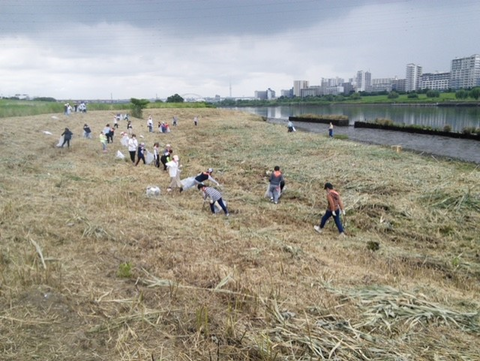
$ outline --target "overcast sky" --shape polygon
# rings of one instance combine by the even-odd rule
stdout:
[[[413,63],[423,66],[423,72],[450,71],[451,59],[480,53],[480,0],[187,0],[0,0],[0,95],[9,96],[19,93],[34,96],[47,96],[59,99],[94,99],[165,98],[176,93],[182,95],[250,97],[257,90],[274,89],[279,97],[281,89],[292,89],[294,80],[308,80],[311,85],[320,85],[322,78],[352,78],[358,70],[371,71],[372,78],[405,77],[406,64]]]

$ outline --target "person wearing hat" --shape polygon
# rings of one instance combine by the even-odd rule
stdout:
[[[214,183],[218,186],[220,186],[220,185],[211,175],[214,169],[210,168],[206,171],[198,174],[199,175],[189,177],[181,180],[182,185],[184,191],[189,189],[197,185],[206,181],[207,180],[209,180]]]
[[[181,166],[179,163],[179,157],[178,155],[174,155],[172,160],[166,163],[166,166],[169,172],[170,180],[171,180],[170,184],[167,189],[168,192],[177,187],[179,188],[182,193],[183,189],[180,179]]]
[[[325,183],[324,188],[327,194],[327,209],[325,213],[322,218],[319,226],[315,225],[314,230],[319,233],[322,233],[324,227],[328,219],[333,216],[340,235],[344,237],[345,235],[340,216],[343,213],[345,216],[345,209],[343,203],[339,194],[333,187],[332,183]]]
[[[204,181],[208,180],[214,183],[218,186],[221,185],[210,175],[214,172],[213,168],[208,168],[208,170],[199,174],[195,177],[195,184],[199,184],[204,182]]]
[[[270,174],[269,183],[270,183],[268,193],[272,202],[275,204],[277,204],[283,188],[282,183],[283,185],[285,184],[283,176],[283,174],[281,171],[279,166],[275,166],[274,171]]]
[[[203,191],[203,198],[205,202],[208,197],[210,200],[210,208],[212,213],[215,214],[215,202],[219,202],[218,203],[223,210],[226,216],[228,217],[229,215],[228,209],[223,201],[222,194],[217,190],[211,187],[208,187],[204,184],[202,183],[197,186],[199,190]]]

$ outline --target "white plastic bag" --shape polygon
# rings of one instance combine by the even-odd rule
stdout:
[[[129,139],[128,135],[125,134],[121,139],[121,144],[126,147],[128,146],[128,143]]]
[[[147,150],[146,157],[145,156],[146,164],[148,165],[152,163],[154,161],[154,157],[153,153],[152,153]]]
[[[57,147],[62,147],[64,140],[64,136],[62,135],[59,139],[59,141],[57,145]]]
[[[191,188],[195,186],[195,177],[190,177],[182,180],[181,181],[182,186],[184,191]]]
[[[148,186],[146,189],[146,196],[149,197],[155,197],[159,196],[161,192],[159,187],[157,186]]]
[[[125,157],[121,151],[119,150],[117,150],[116,157],[118,159],[123,159],[121,160],[125,159]]]

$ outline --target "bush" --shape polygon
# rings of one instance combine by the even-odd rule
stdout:
[[[375,124],[377,124],[385,126],[390,126],[394,125],[394,122],[391,120],[390,119],[376,118],[375,120]]]
[[[451,132],[452,128],[451,126],[447,124],[447,125],[444,126],[443,129],[444,132]]]
[[[131,98],[131,115],[136,118],[142,118],[143,114],[143,109],[145,109],[150,102],[148,101],[150,100],[142,99]]]
[[[463,127],[462,133],[465,134],[474,134],[476,133],[476,129],[473,127],[465,127],[464,129]]]

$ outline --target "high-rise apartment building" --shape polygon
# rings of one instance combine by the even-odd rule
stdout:
[[[451,64],[450,81],[450,87],[453,89],[470,88],[480,86],[480,54],[476,54],[469,57],[453,59]]]
[[[304,89],[308,89],[309,85],[309,81],[303,80],[295,80],[294,83],[294,96],[301,97],[301,90]]]
[[[389,92],[392,90],[393,82],[394,78],[380,78],[378,79],[372,79],[371,92],[380,92],[385,91]]]
[[[371,87],[371,80],[372,82],[371,74],[370,72],[358,71],[355,79],[356,87],[356,91],[370,91]]]
[[[437,72],[435,73],[425,73],[420,76],[419,81],[419,89],[444,90],[449,89],[450,85],[450,72]]]
[[[418,65],[411,63],[406,65],[406,78],[405,91],[409,92],[412,91],[416,91],[418,88],[420,76],[422,75],[422,67]]]

